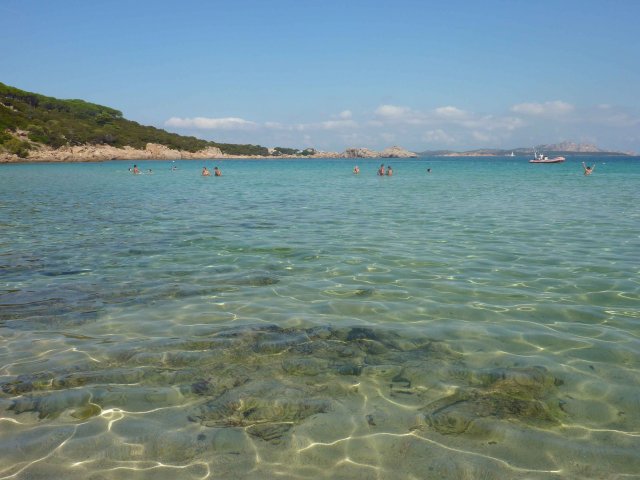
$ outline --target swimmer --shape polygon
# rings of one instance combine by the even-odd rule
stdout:
[[[216,165],[214,168],[214,175],[218,177],[221,176],[222,176],[222,174],[218,167]]]
[[[385,169],[384,164],[381,164],[380,168],[378,169],[377,174],[379,176],[384,176],[385,174]]]
[[[391,176],[393,175],[393,171],[391,166],[387,166],[387,170],[386,174],[387,176]]]
[[[428,174],[432,173],[431,172],[431,168],[428,168],[427,171]]]
[[[582,164],[584,171],[584,175],[587,176],[592,174],[595,168],[595,164],[592,166],[587,166],[584,161]]]
[[[355,174],[359,174],[360,172],[360,170],[358,166],[356,165],[353,170],[354,175]]]
[[[133,174],[140,174],[140,172],[136,164],[135,166],[134,164],[133,169]]]
[[[208,170],[206,166],[204,166],[202,172],[202,176],[211,176],[211,174],[209,170]]]
[[[152,169],[148,169],[147,174],[153,174],[153,173]]]

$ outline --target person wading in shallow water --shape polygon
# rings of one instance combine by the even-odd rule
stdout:
[[[377,172],[377,175],[382,176],[386,175],[385,174],[385,169],[384,164],[381,164],[381,165]]]
[[[595,164],[592,166],[588,166],[584,163],[586,162],[582,162],[584,173],[585,176],[591,175],[593,172],[595,168]]]
[[[216,165],[214,168],[214,175],[218,177],[218,176],[222,176],[222,174],[218,167]]]

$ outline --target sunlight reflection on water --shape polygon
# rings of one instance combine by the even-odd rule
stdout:
[[[168,162],[148,162],[154,175],[129,176],[127,163],[0,166],[0,272],[0,447],[4,454],[0,478],[64,477],[69,478],[234,478],[425,478],[632,478],[640,471],[638,406],[640,289],[637,254],[640,250],[640,212],[627,206],[639,204],[640,161],[611,159],[590,178],[583,177],[578,159],[551,166],[533,166],[509,159],[393,159],[393,178],[376,178],[377,161],[359,161],[362,173],[355,177],[349,160],[221,161],[222,178],[200,178],[201,162],[181,161],[179,171],[170,171]]]

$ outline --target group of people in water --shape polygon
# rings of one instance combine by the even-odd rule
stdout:
[[[385,171],[385,165],[383,164],[382,163],[377,171],[377,175],[380,176],[392,176],[393,174],[393,170],[391,166],[387,165]],[[355,174],[359,174],[360,170],[358,165],[356,165],[353,170],[354,175]],[[431,168],[427,168],[427,173],[431,173]]]
[[[129,172],[135,175],[143,174],[135,163],[132,168],[129,168]],[[218,177],[223,175],[218,166],[215,166],[213,170],[213,175]],[[203,176],[211,176],[212,174],[205,165],[201,174]],[[171,169],[173,171],[177,170],[177,166],[173,165],[172,164]],[[146,173],[151,174],[153,173],[152,169],[148,169]]]
[[[379,176],[392,176],[393,174],[392,166],[388,165],[385,171],[385,165],[381,164],[380,168],[378,169],[377,174]],[[356,165],[353,170],[354,175],[355,174],[359,174],[360,170],[358,165]]]
[[[393,171],[391,166],[387,165],[385,171],[385,165],[381,164],[377,171],[378,176],[393,176]],[[595,169],[595,164],[591,166],[586,165],[585,162],[582,162],[585,177],[586,176],[591,175]],[[358,165],[356,165],[353,170],[353,174],[360,174],[360,169]],[[427,168],[426,172],[429,174],[431,173],[431,168]]]
[[[202,172],[201,176],[211,176],[211,172],[208,170],[206,166],[204,166]],[[219,166],[215,166],[214,169],[214,176],[222,176],[221,170],[217,167]]]
[[[130,172],[137,175],[138,174],[142,174],[142,173],[138,167],[136,166],[138,165],[134,165],[133,168],[129,168],[129,172]],[[152,169],[149,168],[146,173],[149,174],[153,174],[153,173]]]
[[[385,170],[385,165],[381,164],[377,171],[378,176],[393,176],[393,170],[391,166],[387,165]],[[589,166],[582,162],[585,177],[586,176],[591,175],[595,169],[595,165]],[[134,163],[133,168],[129,168],[129,172],[136,174],[140,174],[142,173],[138,167]],[[213,175],[217,177],[222,176],[222,173],[218,166],[215,166],[213,170]],[[201,175],[204,176],[210,176],[212,175],[206,166],[204,166]],[[360,174],[360,169],[357,164],[353,169],[354,174]],[[148,169],[147,174],[153,174],[152,169]],[[173,164],[171,168],[172,171],[178,168]],[[431,168],[427,168],[427,173],[431,174]]]

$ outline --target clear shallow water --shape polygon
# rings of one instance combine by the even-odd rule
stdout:
[[[596,158],[596,173],[584,178],[579,159],[556,165],[529,165],[525,159],[441,159],[393,160],[394,178],[376,178],[377,160],[360,161],[361,175],[351,175],[352,160],[224,161],[222,178],[201,178],[202,162],[181,161],[173,172],[169,162],[144,162],[154,175],[131,176],[128,163],[0,166],[0,469],[0,478],[266,478],[640,478],[640,208],[640,160]]]

